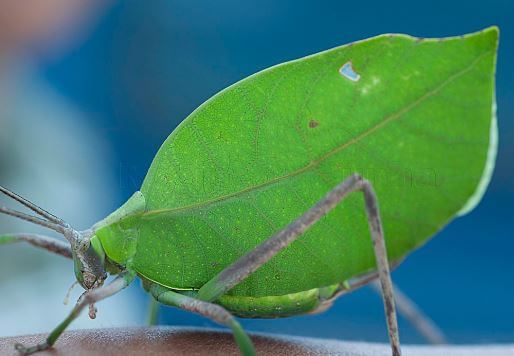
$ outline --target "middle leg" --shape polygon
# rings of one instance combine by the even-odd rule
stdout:
[[[170,290],[157,284],[152,284],[148,290],[157,301],[166,305],[173,306],[202,315],[220,324],[231,328],[236,342],[244,356],[255,356],[256,352],[252,342],[239,323],[226,309],[219,305],[204,301],[199,300]]]

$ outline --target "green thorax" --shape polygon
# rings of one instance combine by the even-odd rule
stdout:
[[[143,194],[138,191],[132,195],[130,199],[118,209],[103,220],[93,226],[94,233],[99,238],[106,255],[111,262],[124,266],[134,258],[137,248],[137,242],[139,235],[139,226],[141,214],[145,211],[145,200]]]

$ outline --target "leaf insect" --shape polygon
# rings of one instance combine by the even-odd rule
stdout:
[[[494,166],[497,142],[494,90],[494,72],[499,29],[492,27],[466,36],[423,40],[404,35],[382,35],[269,68],[227,88],[203,104],[181,123],[159,149],[141,188],[124,205],[91,228],[81,231],[2,186],[0,192],[33,211],[34,216],[2,206],[0,212],[47,228],[63,235],[68,243],[41,235],[19,233],[0,235],[0,243],[23,241],[74,260],[76,281],[86,290],[68,316],[39,344],[32,346],[15,345],[20,354],[28,354],[50,348],[83,309],[89,306],[91,318],[95,313],[94,304],[117,293],[139,277],[155,302],[198,313],[232,329],[235,340],[243,355],[255,355],[254,345],[235,317],[274,318],[315,312],[329,308],[334,299],[378,278],[382,294],[393,356],[401,353],[390,269],[457,216],[465,214],[478,204],[489,182]],[[109,274],[116,276],[110,283],[104,284]]]

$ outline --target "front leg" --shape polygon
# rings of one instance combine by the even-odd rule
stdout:
[[[401,355],[398,327],[390,272],[377,198],[370,182],[355,174],[345,180],[328,193],[325,198],[320,201],[300,217],[285,228],[263,242],[247,254],[222,271],[199,290],[198,298],[207,301],[214,301],[238,284],[281,251],[291,244],[309,228],[335,207],[352,192],[361,191],[364,195],[366,212],[368,219],[382,292],[390,342],[393,356]]]
[[[129,285],[135,279],[135,272],[127,270],[117,276],[110,284],[88,292],[80,299],[66,319],[62,322],[50,333],[45,342],[39,344],[31,347],[26,347],[20,344],[16,344],[15,347],[21,354],[26,355],[47,349],[53,346],[53,345],[59,337],[70,324],[74,320],[78,317],[80,313],[86,306],[94,304],[99,301],[107,298],[117,293]]]

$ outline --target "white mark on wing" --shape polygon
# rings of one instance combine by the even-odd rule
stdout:
[[[345,77],[346,78],[354,82],[356,82],[360,80],[360,75],[354,71],[351,61],[347,61],[339,70],[339,73]]]

